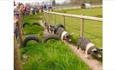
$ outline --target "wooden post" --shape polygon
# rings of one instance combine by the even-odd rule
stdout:
[[[47,13],[44,12],[44,16],[43,14],[44,20],[45,22],[49,22],[47,20],[48,16],[47,18]]]
[[[54,23],[53,22],[54,18],[53,17],[53,13],[52,15],[52,19],[51,20],[53,25]]]
[[[17,36],[19,36],[18,43],[20,43],[21,44],[23,40],[22,33],[21,28],[20,30],[21,27],[19,22],[17,22],[17,26],[19,35]]]
[[[64,22],[64,26],[66,29],[65,20],[65,16],[63,16]]]
[[[20,13],[19,20],[17,23],[19,31],[19,34],[20,44],[22,44],[24,38],[23,27],[22,28],[23,24],[23,17],[22,13]]]
[[[54,13],[54,21],[56,25],[56,15]]]
[[[50,21],[50,17],[51,19],[50,14],[48,14],[49,22],[49,24],[51,24]]]
[[[83,37],[84,35],[84,20],[85,19],[81,18],[81,22],[80,31],[80,36]]]
[[[15,35],[14,36],[14,70],[22,70],[21,59],[20,58],[19,47],[18,47]]]
[[[46,21],[45,12],[43,12],[43,21]]]
[[[46,15],[46,22],[48,22],[48,14],[46,13],[45,12],[44,19]]]

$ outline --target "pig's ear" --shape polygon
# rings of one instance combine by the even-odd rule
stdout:
[[[97,52],[97,51],[96,47],[95,49],[90,50],[93,52]]]
[[[101,49],[100,47],[99,51],[103,51],[102,47]]]
[[[97,47],[98,51],[103,51],[103,49],[102,48],[98,48]]]

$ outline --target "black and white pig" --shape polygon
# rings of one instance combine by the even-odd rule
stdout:
[[[85,52],[85,57],[87,57],[88,59],[89,55],[94,56],[98,58],[102,58],[102,49],[97,48],[91,41],[84,37],[80,37],[77,42],[78,49],[81,48],[81,50]]]
[[[71,35],[66,31],[65,30],[63,27],[58,27],[55,33],[57,35],[61,38],[62,42],[64,40],[68,42],[71,42]]]
[[[59,27],[60,29],[60,27],[63,28],[65,31],[65,27],[61,24],[56,24],[58,25],[49,25],[49,27],[50,33],[55,34],[56,34],[56,33]]]
[[[48,25],[46,22],[45,24],[45,28],[46,26],[47,30],[49,33],[57,35],[59,37],[60,37],[61,40],[66,40],[64,41],[70,42],[71,41],[70,36],[71,36],[67,31],[66,33],[65,28],[62,24],[52,25]]]

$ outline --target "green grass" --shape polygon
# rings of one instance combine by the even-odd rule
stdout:
[[[42,19],[39,17],[43,15],[42,13],[38,13],[37,15],[33,15],[25,16],[24,19],[24,23],[27,22],[25,23],[30,23],[31,24],[33,22],[37,22]],[[32,19],[32,20],[31,21],[31,19]]]
[[[26,25],[24,28],[24,32],[25,36],[29,35],[32,34],[30,35],[35,35],[39,37],[39,38],[42,37],[43,33],[42,30],[43,32],[44,28],[40,26],[34,25],[31,24],[35,22],[39,22],[39,20],[41,20],[40,16],[42,16],[42,13],[38,13],[40,14],[34,15],[25,16],[23,21],[25,22],[23,23],[29,23],[29,25]]]
[[[28,42],[27,47],[23,48],[20,49],[21,55],[21,57],[25,54],[29,57],[26,62],[24,60],[22,57],[22,62],[25,62],[25,65],[24,63],[23,66],[23,70],[91,70],[76,54],[71,51],[73,50],[70,50],[69,46],[65,45],[63,42],[54,40],[50,40],[46,43],[37,43],[33,41]],[[43,37],[43,28],[38,26],[26,25],[28,26],[25,26],[24,30],[25,36],[30,34],[37,35],[39,38],[43,39],[42,35]],[[41,14],[37,14],[37,15],[32,16],[34,15],[24,17],[24,22],[27,22],[31,24],[31,23],[36,22],[39,20],[39,16],[41,16]]]
[[[34,25],[35,26],[31,25],[28,25],[24,27],[25,33],[26,35],[31,34],[39,34],[44,30],[43,27]],[[33,32],[33,30],[34,30],[34,31]]]
[[[69,47],[62,42],[60,41],[51,40],[46,43],[39,44],[35,43],[32,43],[32,42],[28,44],[28,47],[22,49],[22,53],[27,54],[29,57],[28,61],[23,65],[23,69],[26,70],[91,70],[84,62],[71,51]]]
[[[95,21],[89,20],[85,20],[84,23],[85,23],[84,26],[84,36],[91,40],[97,47],[102,48],[102,22]],[[69,33],[74,33],[72,37],[73,44],[74,42],[75,44],[80,35],[80,26],[81,20],[78,18],[65,17],[65,24],[66,28]],[[89,16],[103,17],[102,16],[102,8],[92,8],[90,9],[78,9],[70,10],[66,10],[56,11],[59,12],[66,13],[75,14],[79,14],[77,15],[83,14]],[[50,15],[48,16],[51,17],[46,19],[50,21],[48,22],[52,24],[64,24],[64,20],[63,16],[56,15],[56,23],[55,23],[54,19],[55,20],[54,16]]]
[[[102,17],[102,8],[100,6],[99,8],[95,8],[87,9],[78,9],[66,10],[56,11],[59,12],[72,14],[84,15],[89,16],[99,17]]]

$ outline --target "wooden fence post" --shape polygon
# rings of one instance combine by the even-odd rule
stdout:
[[[47,22],[46,18],[48,17],[46,15],[44,11],[43,13],[43,20]],[[45,16],[46,16],[46,17],[45,18]]]
[[[46,21],[48,24],[48,17],[47,13],[45,13],[44,17],[44,19],[46,15]]]
[[[16,36],[14,34],[14,70],[22,70],[22,66],[20,56],[19,50],[19,46],[17,45]]]
[[[47,21],[50,25],[50,15],[51,14],[47,13],[47,20],[49,21]]]
[[[17,23],[19,31],[19,34],[20,44],[22,44],[24,38],[23,27],[23,15],[24,14],[20,13],[19,20]]]
[[[64,22],[64,26],[66,29],[65,20],[65,16],[63,16]]]
[[[54,20],[53,17],[54,18],[52,13],[52,19],[51,18],[52,24],[54,24],[53,21]]]
[[[81,22],[80,29],[80,36],[83,37],[84,35],[84,20],[85,19],[81,18]]]
[[[54,13],[54,21],[56,25],[56,15]]]

